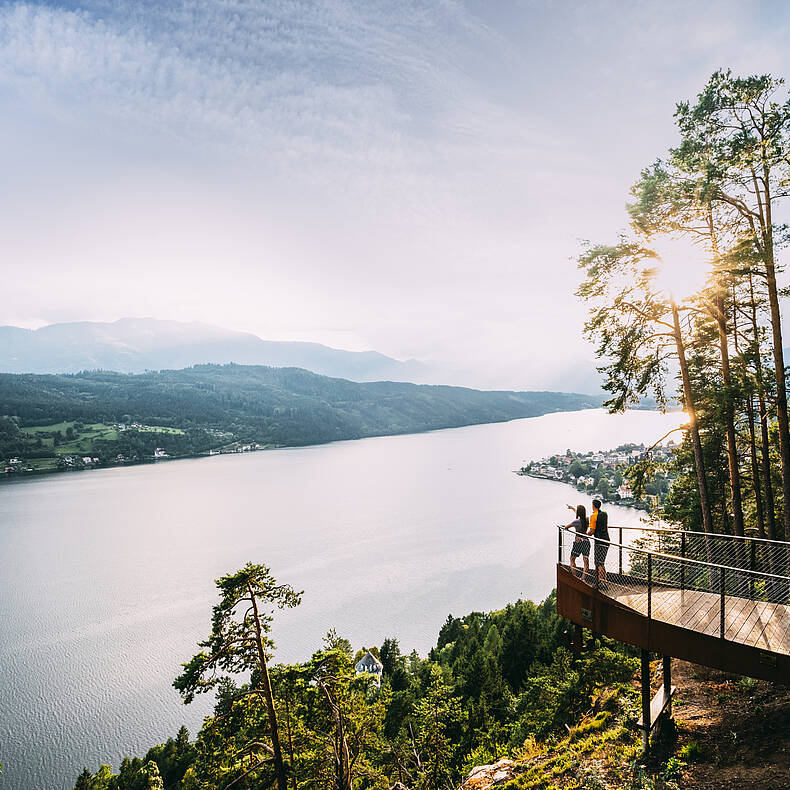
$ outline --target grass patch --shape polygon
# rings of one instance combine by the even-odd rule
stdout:
[[[43,433],[47,433],[59,431],[65,434],[66,429],[74,426],[74,422],[61,422],[50,425],[36,426],[28,426],[20,428],[21,432],[34,437],[36,434]]]
[[[57,458],[37,458],[35,459],[30,459],[25,465],[37,471],[45,471],[57,469]]]
[[[53,455],[86,455],[94,453],[94,443],[98,441],[117,441],[123,433],[110,424],[103,423],[81,424],[78,430],[76,421],[65,421],[53,424],[24,427],[20,429],[31,441],[41,441],[40,447],[51,451]],[[166,426],[153,426],[143,425],[130,429],[142,433],[169,435],[185,435],[185,430]],[[61,438],[56,446],[55,442],[56,432]],[[73,433],[71,439],[66,435],[69,430]],[[34,468],[38,468],[36,464],[31,464]]]
[[[635,732],[619,723],[610,711],[603,711],[572,728],[568,736],[551,745],[543,744],[543,754],[535,754],[540,747],[532,742],[526,744],[523,752],[517,756],[523,760],[527,756],[522,774],[503,786],[510,790],[526,790],[551,787],[560,779],[562,788],[590,786],[590,777],[585,776],[583,785],[579,783],[578,771],[581,762],[594,760],[600,766],[600,770],[619,779],[626,777],[628,765],[640,749],[639,738]]]

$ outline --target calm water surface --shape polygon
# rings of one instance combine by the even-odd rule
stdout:
[[[634,411],[621,417],[586,411],[429,433],[30,479],[0,484],[0,760],[5,766],[0,788],[18,790],[66,790],[84,765],[95,771],[101,761],[117,766],[122,754],[136,754],[174,734],[184,722],[194,735],[209,707],[206,699],[184,707],[170,684],[209,629],[215,578],[252,560],[270,565],[276,577],[306,591],[301,607],[281,615],[273,625],[279,661],[303,661],[318,647],[331,626],[359,648],[396,635],[404,651],[428,652],[446,615],[498,608],[520,597],[540,600],[553,588],[556,538],[552,525],[570,516],[563,506],[579,497],[564,484],[519,477],[511,473],[525,461],[560,451],[606,449],[628,441],[653,441],[681,422],[683,416]],[[638,523],[639,513],[610,506],[610,523]]]

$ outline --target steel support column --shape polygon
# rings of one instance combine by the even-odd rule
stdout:
[[[641,649],[641,685],[642,713],[643,731],[642,735],[643,747],[643,753],[647,754],[649,750],[649,735],[652,724],[650,720],[651,710],[650,669],[650,655],[647,650]]]

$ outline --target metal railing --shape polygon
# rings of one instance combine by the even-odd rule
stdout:
[[[590,537],[589,572],[584,581],[648,617],[704,633],[785,653],[790,653],[790,574],[786,572],[790,543],[752,538],[742,538],[670,529],[631,527],[609,527],[610,536],[620,540],[603,541]],[[570,567],[570,557],[577,533],[558,527],[558,563]],[[606,552],[604,576],[596,572],[595,554]],[[584,575],[581,555],[576,561],[578,575]],[[626,536],[635,535],[627,545],[623,541],[624,530]],[[780,569],[773,572],[764,568]]]
[[[790,543],[756,537],[697,532],[672,528],[661,528],[637,526],[609,527],[610,534],[617,533],[620,544],[624,544],[623,537],[632,534],[638,535],[632,544],[644,549],[719,565],[772,574],[790,576]]]

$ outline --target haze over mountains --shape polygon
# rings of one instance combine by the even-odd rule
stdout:
[[[429,366],[414,360],[400,361],[374,351],[357,352],[336,349],[316,343],[263,340],[254,334],[230,330],[202,323],[186,323],[148,318],[124,318],[111,323],[89,322],[59,323],[32,330],[9,326],[0,326],[0,373],[71,373],[98,369],[137,374],[148,370],[178,369],[204,363],[257,365],[303,368],[319,374],[362,382],[384,380],[423,383],[435,378]]]
[[[472,363],[454,366],[411,359],[402,361],[375,351],[348,351],[313,342],[265,340],[254,334],[203,323],[129,317],[110,322],[84,321],[52,324],[33,330],[12,326],[0,326],[0,373],[75,373],[90,370],[105,370],[126,373],[140,373],[151,370],[175,370],[199,364],[236,364],[302,368],[318,374],[360,382],[388,381],[459,386],[485,390],[549,390],[602,395],[592,361],[581,367],[571,359],[548,370],[527,368],[501,363],[481,367]],[[523,338],[517,342],[535,342],[534,338]]]

